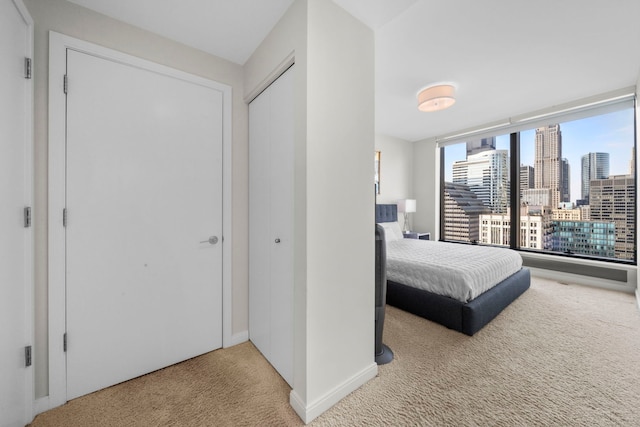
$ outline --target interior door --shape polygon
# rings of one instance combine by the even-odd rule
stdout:
[[[293,238],[294,128],[294,66],[292,66],[249,104],[250,184],[250,203],[249,224],[250,228],[249,311],[249,325],[250,339],[289,384],[293,384]]]
[[[270,179],[272,186],[270,206],[271,213],[270,217],[273,246],[271,265],[271,293],[270,298],[272,310],[271,319],[271,356],[273,365],[289,384],[293,386],[293,244],[294,150],[294,92],[295,66],[292,66],[267,89],[271,92],[270,125],[271,152],[270,157]]]
[[[23,216],[24,209],[30,202],[30,150],[31,103],[29,99],[31,80],[25,79],[24,66],[30,47],[30,28],[21,11],[12,0],[0,0],[0,103],[0,321],[0,426],[23,426],[31,420],[30,414],[33,391],[29,381],[31,368],[26,367],[25,346],[30,345],[31,335],[32,294],[31,289],[31,228],[25,228]]]
[[[67,50],[67,157],[66,218],[67,398],[71,399],[221,347],[222,333],[222,93],[217,90],[165,74],[75,51]]]

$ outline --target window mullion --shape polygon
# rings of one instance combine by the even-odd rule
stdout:
[[[518,249],[521,243],[520,240],[520,179],[520,132],[515,132],[510,134],[510,193],[510,247],[513,249]]]

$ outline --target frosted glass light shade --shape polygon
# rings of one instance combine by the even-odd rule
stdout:
[[[435,86],[427,87],[419,92],[418,97],[418,110],[425,112],[431,112],[445,109],[451,106],[455,103],[454,93],[455,89],[453,85],[437,85]]]
[[[404,199],[397,202],[398,210],[398,212],[403,213],[411,213],[416,212],[416,200],[414,199]]]

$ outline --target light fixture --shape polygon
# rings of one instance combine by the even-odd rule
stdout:
[[[399,200],[397,204],[398,208],[398,212],[404,213],[403,233],[407,233],[410,231],[408,214],[416,212],[416,199],[402,199],[404,200]]]
[[[418,94],[418,108],[420,111],[427,112],[437,111],[445,109],[451,106],[455,103],[454,93],[455,89],[453,85],[447,84],[442,84],[436,85],[429,86],[421,90]]]

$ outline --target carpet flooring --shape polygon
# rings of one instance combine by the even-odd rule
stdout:
[[[488,325],[471,338],[392,307],[387,307],[384,342],[395,352],[394,362],[379,367],[379,375],[312,422],[313,426],[640,426],[640,315],[634,295],[534,278],[531,288]],[[302,422],[288,404],[290,389],[250,342],[229,349],[219,350],[71,401],[60,407],[37,416],[31,426],[301,426]]]

